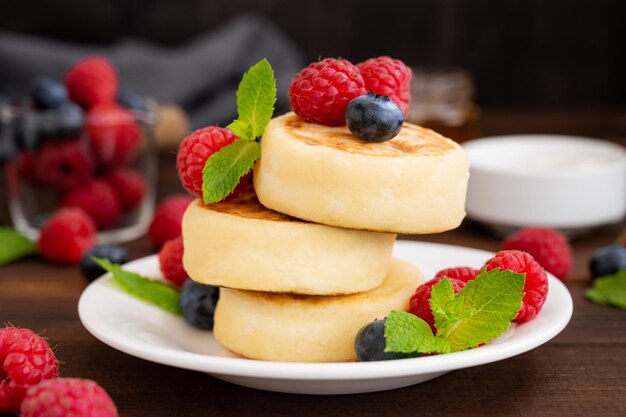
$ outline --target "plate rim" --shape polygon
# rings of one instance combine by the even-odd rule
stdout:
[[[512,346],[508,346],[506,341],[501,344],[487,345],[474,349],[441,355],[387,361],[369,362],[344,362],[322,363],[290,362],[274,362],[240,358],[221,357],[151,345],[147,351],[124,341],[108,335],[91,322],[87,298],[102,285],[111,279],[111,274],[107,273],[92,282],[83,290],[78,303],[78,313],[81,322],[88,332],[102,342],[115,349],[138,358],[161,364],[213,374],[253,378],[312,381],[317,380],[353,380],[404,377],[443,372],[486,364],[509,358],[531,350],[547,342],[559,334],[568,324],[573,313],[573,300],[566,286],[559,280],[548,273],[550,290],[549,297],[562,297],[560,301],[565,303],[564,308],[556,319],[552,320],[548,329],[532,337],[528,337]],[[432,246],[445,250],[463,250],[484,257],[492,256],[493,252],[455,245],[405,240],[397,240],[394,244],[394,248],[420,248]],[[158,255],[154,254],[131,261],[125,265],[132,269],[142,263],[157,262]]]

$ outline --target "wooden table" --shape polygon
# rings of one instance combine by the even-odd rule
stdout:
[[[98,341],[83,328],[77,315],[77,301],[86,284],[77,268],[52,265],[36,259],[28,259],[0,268],[0,321],[45,333],[62,363],[60,375],[94,379],[109,392],[123,416],[296,416],[449,416],[626,416],[626,311],[592,304],[582,297],[589,281],[587,261],[595,248],[614,242],[625,224],[606,228],[573,243],[575,264],[567,285],[574,299],[574,315],[568,327],[553,340],[529,352],[503,361],[452,372],[423,384],[387,392],[341,396],[312,396],[272,393],[235,386],[203,374],[148,362],[119,352]],[[477,225],[467,222],[457,230],[434,236],[421,237],[420,240],[460,245],[495,251],[501,242]],[[179,189],[173,169],[173,155],[164,155],[160,174],[161,196]],[[126,245],[134,257],[144,256],[154,252],[147,240],[141,239]],[[491,134],[515,131],[514,117],[496,119]],[[608,133],[603,136],[620,139],[626,135],[620,118],[620,132]],[[559,123],[547,119],[545,132]]]

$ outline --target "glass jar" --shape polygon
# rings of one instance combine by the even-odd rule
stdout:
[[[35,241],[38,237],[39,230],[57,209],[67,206],[79,206],[91,216],[97,228],[98,243],[119,243],[135,239],[145,233],[154,212],[157,162],[154,128],[157,120],[157,104],[152,100],[144,98],[142,108],[132,110],[116,105],[100,105],[85,113],[73,103],[67,103],[57,109],[39,110],[27,105],[5,105],[0,107],[0,121],[4,138],[12,137],[17,150],[6,165],[9,210],[14,227]]]
[[[465,69],[450,67],[414,67],[411,83],[411,102],[407,119],[408,121],[431,129],[458,142],[462,142],[479,136],[479,126],[480,110],[473,102],[474,94],[474,83],[469,73]]]

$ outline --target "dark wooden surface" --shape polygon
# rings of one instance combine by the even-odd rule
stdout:
[[[527,353],[499,362],[452,372],[429,382],[397,390],[370,394],[323,397],[272,393],[235,386],[200,373],[159,365],[118,352],[95,339],[81,326],[77,312],[77,301],[86,284],[75,267],[55,266],[33,258],[0,268],[0,321],[42,332],[56,348],[63,376],[93,378],[108,391],[119,408],[121,416],[308,416],[501,416],[626,416],[626,311],[592,304],[582,297],[588,282],[587,262],[593,249],[613,242],[623,229],[624,223],[605,228],[573,242],[575,259],[574,270],[566,283],[574,298],[574,315],[568,327],[555,339]],[[623,142],[626,136],[622,118],[591,116],[570,117],[559,115],[492,114],[484,118],[484,131],[489,134],[530,131],[547,131],[556,130],[569,133],[586,132]],[[419,239],[496,251],[501,243],[479,226],[468,222],[457,230]],[[160,195],[179,190],[173,167],[173,155],[162,155]],[[126,245],[136,258],[154,252],[147,240],[141,239]]]

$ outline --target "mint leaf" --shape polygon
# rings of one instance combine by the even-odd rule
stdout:
[[[240,120],[234,120],[231,124],[227,126],[230,130],[234,132],[239,138],[245,138],[243,139],[254,137],[253,127],[250,125]]]
[[[261,149],[257,142],[240,139],[236,139],[233,143],[221,149],[209,157],[206,162],[203,171],[203,200],[205,204],[214,203],[220,201],[230,194],[238,184],[239,180],[253,168],[255,161],[260,158]]]
[[[618,307],[626,310],[626,270],[620,270],[617,273],[595,279],[593,283],[593,287],[585,292],[585,297],[590,300],[596,303]]]
[[[452,351],[466,350],[487,342],[501,335],[509,328],[511,320],[515,318],[521,306],[525,279],[525,275],[515,273],[509,270],[501,271],[497,268],[490,271],[482,270],[476,278],[468,282],[464,288],[455,295],[453,300],[446,303],[433,312],[437,329],[437,336],[446,339]]]
[[[450,348],[445,340],[434,336],[430,327],[427,323],[420,318],[412,314],[406,312],[394,310],[388,316],[385,323],[385,327],[386,351],[405,353],[412,353],[416,352],[425,353],[446,353],[450,351]]]
[[[276,82],[272,68],[267,60],[263,59],[248,70],[242,78],[237,91],[238,118],[227,127],[240,138],[213,154],[207,159],[203,171],[203,200],[205,204],[215,203],[227,197],[234,189],[241,178],[251,170],[261,154],[260,145],[254,140],[263,133],[272,116],[276,99]]]
[[[20,233],[9,227],[0,227],[0,265],[8,264],[23,257],[32,255],[37,253],[38,251],[36,244]]]
[[[454,299],[454,289],[451,282],[448,278],[445,278],[433,286],[431,290],[431,297],[429,305],[430,305],[432,311],[438,311],[439,322],[445,317],[447,318],[447,312],[442,309],[443,306],[447,304]],[[436,322],[437,329],[438,327]]]
[[[182,316],[182,312],[180,306],[180,294],[178,290],[172,286],[159,281],[149,279],[136,273],[124,270],[120,265],[111,263],[109,260],[100,258],[93,257],[94,262],[113,275],[113,280],[123,289],[129,294],[163,309],[168,312],[175,315]]]
[[[259,136],[261,136],[272,116],[276,99],[276,83],[272,67],[266,59],[262,59],[245,73],[238,87],[237,95],[238,118],[228,127],[235,132],[241,139],[252,140]]]
[[[444,279],[432,287],[430,304],[434,317],[437,330],[436,337],[432,332],[428,324],[418,317],[406,312],[392,311],[385,324],[386,351],[406,353],[447,353],[469,349],[491,340],[501,335],[509,328],[511,320],[514,319],[521,306],[525,276],[508,270],[504,271],[495,269],[491,271],[484,270],[473,280],[468,282],[464,288],[456,294],[449,279]]]

